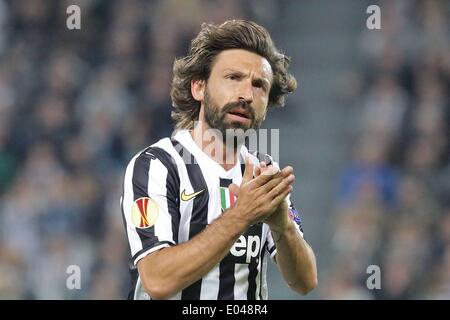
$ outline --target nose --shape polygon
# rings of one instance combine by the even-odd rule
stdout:
[[[249,78],[248,80],[244,81],[242,81],[240,86],[239,89],[239,100],[244,100],[249,104],[253,102],[253,87],[251,82]]]

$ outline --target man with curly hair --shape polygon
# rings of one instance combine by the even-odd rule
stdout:
[[[296,89],[296,79],[287,71],[290,60],[275,47],[267,31],[253,21],[231,20],[220,25],[203,24],[200,33],[192,42],[188,55],[175,61],[171,95],[174,109],[172,115],[176,128],[173,138],[165,138],[142,150],[133,157],[126,170],[121,206],[132,258],[130,263],[133,285],[129,298],[136,299],[268,299],[266,276],[268,255],[274,260],[289,287],[303,295],[317,286],[317,271],[314,253],[303,237],[300,215],[289,200],[294,179],[293,168],[288,166],[281,170],[269,155],[249,152],[244,143],[245,131],[257,129],[265,118],[268,107],[284,106],[285,96]]]

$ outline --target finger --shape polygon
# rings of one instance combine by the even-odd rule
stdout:
[[[261,174],[252,181],[254,187],[257,188],[261,187],[261,186],[266,184],[269,181],[273,179],[278,177],[278,171],[272,169],[268,169],[263,172],[261,172]]]
[[[242,184],[245,183],[249,182],[253,177],[254,166],[249,156],[247,155],[245,159],[245,169],[242,181]]]
[[[232,194],[237,197],[238,197],[240,189],[236,184],[233,183],[229,185],[228,188],[231,194]]]
[[[264,195],[268,194],[271,190],[278,186],[283,180],[283,177],[279,176],[279,174],[275,175],[277,176],[273,176],[273,178],[265,184],[259,187],[258,192],[260,192],[260,194]]]
[[[273,175],[279,172],[279,171],[276,167],[272,166],[267,166],[269,167],[264,168],[264,170],[262,170],[262,174],[267,175]]]
[[[292,175],[294,171],[292,167],[291,166],[287,166],[281,170],[281,172],[284,177],[288,177],[291,173]]]
[[[258,177],[261,173],[261,167],[257,166],[255,169],[255,177]]]
[[[259,188],[264,185],[266,185],[269,181],[274,180],[275,180],[268,185],[270,186],[264,187],[264,192],[268,192],[270,190],[276,185],[281,182],[283,177],[280,171],[276,167],[272,166],[268,166],[269,167],[266,167],[264,173],[261,169],[261,173],[260,176],[256,178],[253,182],[255,187]]]
[[[261,173],[266,172],[268,168],[272,167],[270,165],[268,166],[265,162],[261,162]],[[272,170],[274,169],[269,169]]]
[[[259,166],[256,167],[255,172],[256,172],[255,177],[259,176],[263,171],[264,173],[264,171],[267,166],[265,162],[263,161],[261,161],[259,165]]]
[[[266,166],[268,165],[266,165],[264,170],[268,170],[268,168],[274,168],[280,172],[283,177],[287,177],[288,176],[294,172],[293,168],[291,166],[287,166],[281,170],[272,165]],[[271,169],[269,170],[273,170],[275,169]],[[263,168],[262,171],[263,173]]]
[[[276,197],[289,187],[292,187],[292,185],[295,179],[295,177],[294,175],[290,175],[289,177],[283,178],[281,182],[269,191],[268,192],[267,196],[270,198],[274,198]]]
[[[284,190],[271,201],[271,206],[275,207],[279,206],[282,201],[292,192],[293,188],[290,184],[285,190]]]

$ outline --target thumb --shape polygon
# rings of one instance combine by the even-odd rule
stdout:
[[[245,169],[241,185],[242,184],[249,182],[253,177],[254,166],[248,155],[247,155],[245,159]]]
[[[228,188],[231,194],[232,194],[237,197],[239,195],[240,187],[233,183],[229,185]]]

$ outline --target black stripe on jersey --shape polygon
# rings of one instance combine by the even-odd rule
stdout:
[[[245,168],[245,160],[243,156],[242,155],[241,153],[239,156],[240,157],[241,167],[241,172],[242,176],[244,176]]]
[[[266,241],[263,246],[261,250],[260,268],[259,281],[260,285],[259,286],[259,299],[262,300],[264,299],[262,294],[263,280],[263,271],[264,259],[266,255],[266,253],[267,241]]]
[[[133,196],[134,201],[142,197],[149,197],[148,192],[148,185],[150,162],[153,157],[142,152],[136,159],[134,164],[132,180]],[[134,227],[139,236],[142,244],[142,247],[146,249],[153,246],[158,240],[154,233],[154,226],[145,229]]]
[[[256,300],[257,291],[257,285],[256,287],[257,281],[258,269],[259,259],[254,259],[256,260],[251,259],[248,268],[249,268],[248,283],[247,300]],[[248,230],[244,235],[247,236],[255,236],[259,237],[260,241],[260,249],[258,256],[261,257],[262,255],[261,245],[262,237],[263,223],[258,223],[251,226]]]
[[[258,262],[260,261],[251,261],[248,267],[249,268],[248,283],[247,299],[250,300],[256,300],[257,291],[257,284],[258,266]]]
[[[220,183],[219,181],[220,187],[227,188],[228,188],[228,186],[232,183],[232,179],[228,179],[220,178]]]
[[[194,198],[189,232],[189,239],[191,239],[203,230],[207,225],[209,194],[208,188],[199,165],[198,164],[194,156],[176,140],[172,139],[172,143],[175,149],[179,152],[181,157],[188,160],[188,163],[185,163],[189,179],[194,192],[205,190],[198,196]],[[182,291],[181,300],[195,300],[200,299],[200,295],[202,279],[199,280],[183,290]]]
[[[150,163],[151,159],[155,159],[152,157],[142,152],[136,159],[134,164],[132,181],[133,191],[133,200],[136,200],[142,197],[148,197],[148,178]]]
[[[219,285],[218,300],[234,300],[235,270],[235,257],[229,253],[222,260],[219,265]],[[220,187],[227,187],[232,183],[232,179],[224,179],[220,178]]]

